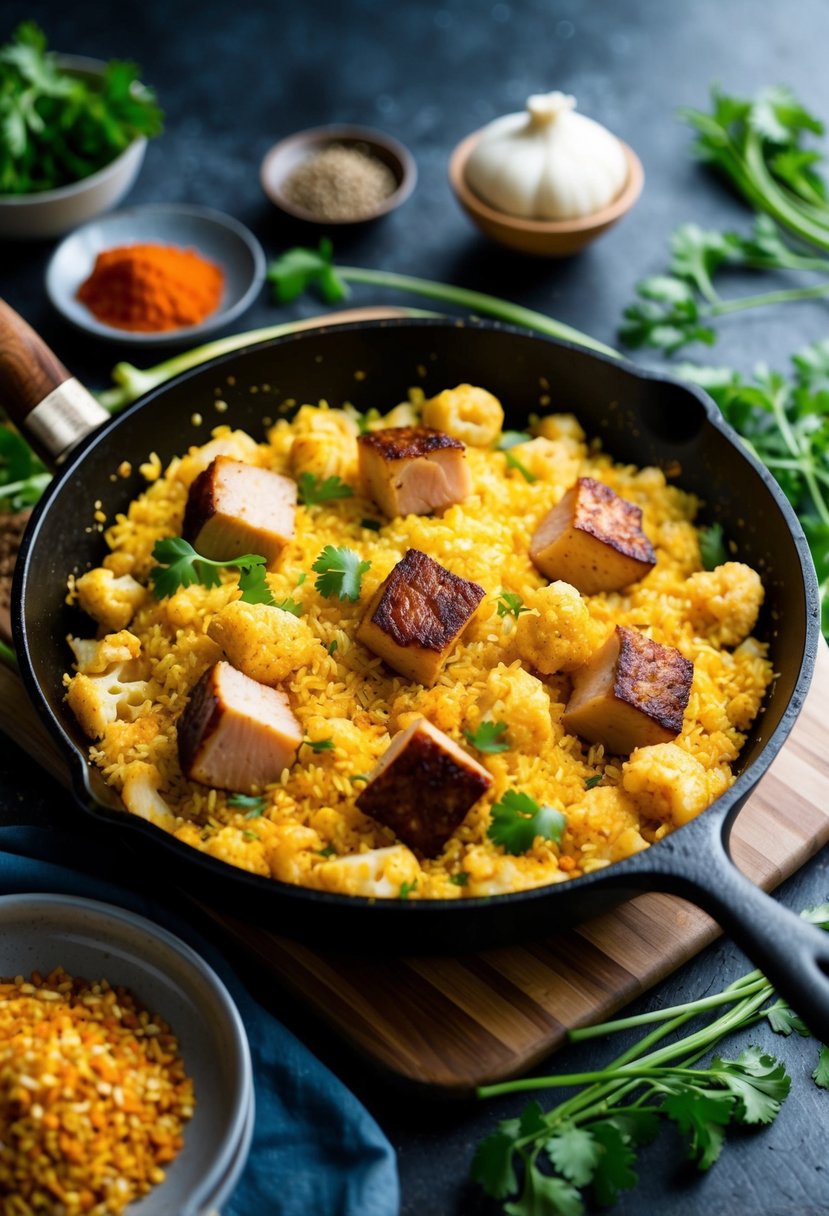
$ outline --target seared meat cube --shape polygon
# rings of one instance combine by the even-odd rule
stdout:
[[[485,593],[479,585],[455,575],[419,550],[410,548],[372,596],[355,636],[402,675],[427,686],[434,683],[452,648],[473,617]]]
[[[655,565],[656,557],[650,541],[642,530],[642,512],[640,508],[620,497],[609,487],[593,478],[581,477],[539,524],[530,542],[530,558],[541,573],[551,580],[565,580],[584,594],[619,590],[644,577]]]
[[[400,840],[428,857],[436,857],[472,806],[492,784],[492,778],[486,770],[441,731],[423,717],[397,735],[371,774],[368,783],[355,802],[360,810],[392,829]]]
[[[464,500],[470,492],[471,482],[463,443],[438,430],[420,426],[405,426],[379,430],[361,435],[358,440],[359,469],[362,492],[373,500],[388,517],[435,513]]]
[[[214,560],[232,559],[248,552],[265,556],[268,569],[274,569],[282,550],[294,536],[297,487],[293,480],[271,471],[220,455],[197,476],[190,488],[184,518],[182,536],[202,554]]]
[[[287,694],[253,680],[223,660],[207,670],[192,690],[189,701],[178,722],[178,750],[182,770],[189,779],[214,787],[248,794],[279,778],[282,770],[291,764],[302,741],[302,731],[291,710]]]
[[[601,743],[611,753],[628,754],[636,748],[670,741],[680,733],[693,679],[693,664],[672,647],[664,646],[632,628],[617,626],[613,634],[588,663],[576,672],[573,679],[573,691],[562,719],[565,729],[592,742]]]

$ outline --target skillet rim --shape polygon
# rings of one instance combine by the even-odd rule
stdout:
[[[747,797],[762,778],[788,738],[811,684],[820,638],[820,606],[817,579],[806,538],[796,514],[771,472],[747,449],[710,396],[698,386],[638,364],[518,326],[475,318],[419,318],[403,317],[320,326],[256,343],[215,357],[156,386],[78,443],[35,507],[18,553],[12,590],[12,626],[20,673],[30,700],[69,764],[72,780],[71,795],[84,813],[106,824],[138,832],[144,843],[153,840],[170,854],[209,877],[244,888],[267,902],[268,892],[277,894],[281,901],[339,909],[379,909],[389,916],[437,917],[446,909],[467,910],[467,917],[483,908],[510,907],[553,899],[554,895],[617,888],[629,893],[637,875],[660,872],[661,866],[647,864],[655,846],[675,844],[678,832],[687,840],[698,830],[717,826],[725,836]],[[803,651],[790,700],[757,757],[741,772],[732,786],[695,819],[639,853],[574,879],[499,895],[443,899],[398,900],[336,894],[253,874],[193,848],[144,820],[99,802],[87,782],[90,765],[52,710],[35,676],[24,617],[30,555],[50,504],[93,448],[110,440],[123,423],[152,402],[191,379],[216,371],[251,354],[299,342],[312,342],[327,334],[403,328],[452,331],[460,328],[507,333],[566,350],[626,373],[635,380],[671,386],[695,399],[703,408],[706,423],[714,427],[726,440],[735,458],[748,464],[765,485],[782,514],[797,553],[804,587],[805,625]],[[671,847],[658,855],[666,858]]]

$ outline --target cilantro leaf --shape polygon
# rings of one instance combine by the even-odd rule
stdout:
[[[506,466],[517,469],[528,483],[534,483],[537,479],[536,475],[531,472],[514,454],[510,449],[505,452]]]
[[[825,1045],[821,1045],[819,1053],[819,1058],[817,1067],[811,1074],[814,1081],[819,1087],[829,1089],[829,1048]]]
[[[304,609],[303,605],[289,596],[280,601],[273,601],[274,606],[284,611],[288,612],[297,617],[302,616]]]
[[[405,881],[400,885],[399,896],[400,900],[407,900],[412,892],[417,889],[418,881],[419,880],[415,879],[409,883]]]
[[[264,565],[255,565],[240,571],[239,586],[242,592],[241,601],[253,604],[265,604],[271,606],[276,605],[266,579],[266,570]]]
[[[320,593],[327,597],[336,596],[341,600],[347,599],[354,603],[359,599],[362,575],[370,569],[371,562],[361,560],[358,554],[349,548],[326,545],[311,567],[319,576],[315,581],[315,586]]]
[[[727,554],[725,549],[723,528],[720,523],[715,523],[709,526],[700,528],[698,532],[698,538],[701,558],[704,570],[710,571],[727,561]]]
[[[772,1030],[777,1033],[787,1036],[794,1032],[804,1037],[810,1036],[810,1032],[803,1021],[785,1001],[779,1000],[766,1011],[766,1017]]]
[[[502,1199],[516,1191],[518,1187],[513,1161],[515,1150],[515,1141],[518,1131],[518,1120],[510,1120],[501,1123],[493,1133],[479,1144],[474,1156],[471,1169],[471,1177],[479,1183],[487,1194],[496,1199]]]
[[[715,1057],[710,1068],[717,1072],[721,1082],[739,1100],[738,1116],[740,1121],[748,1124],[772,1122],[779,1111],[781,1103],[788,1094],[792,1079],[786,1074],[784,1066],[773,1057],[754,1047],[749,1047],[735,1060],[725,1060]]]
[[[213,560],[198,554],[191,544],[179,536],[156,541],[151,554],[158,564],[149,574],[155,596],[160,599],[174,594],[179,588],[199,584],[209,588],[221,585],[219,570],[234,567],[247,572],[257,566],[265,566],[266,560],[262,555],[247,554],[222,561]]]
[[[317,250],[298,247],[288,250],[269,265],[266,278],[271,283],[275,300],[284,303],[291,302],[305,292],[309,286],[315,286],[327,303],[335,303],[346,299],[349,294],[349,289],[332,264],[333,249],[330,240],[323,238]]]
[[[307,506],[315,505],[334,500],[353,497],[355,492],[352,487],[343,482],[339,476],[334,475],[324,479],[318,478],[307,472],[299,474],[298,483],[298,496],[301,503]]]
[[[510,614],[518,619],[522,613],[527,613],[531,610],[524,606],[522,597],[516,593],[503,590],[499,594],[496,606],[497,613],[500,618]]]
[[[314,752],[320,752],[334,749],[335,745],[333,739],[329,737],[324,739],[316,740],[311,740],[307,738],[303,739],[303,745],[309,746]]]
[[[479,752],[494,754],[509,750],[511,744],[506,740],[505,733],[508,725],[504,722],[482,721],[475,732],[464,730],[464,736]]]
[[[550,806],[541,806],[529,795],[513,790],[507,790],[500,801],[493,805],[487,834],[494,843],[502,845],[508,853],[515,855],[528,852],[537,836],[559,843],[566,826],[566,815]]]
[[[532,437],[529,433],[519,431],[509,430],[503,432],[497,442],[497,450],[502,451],[507,451],[514,447],[531,441]]]
[[[467,886],[469,879],[469,873],[465,871],[460,871],[449,876],[449,880],[451,884],[461,887]]]
[[[571,1123],[563,1123],[551,1138],[546,1141],[544,1148],[552,1164],[560,1174],[578,1187],[584,1187],[592,1181],[602,1155],[602,1145],[596,1140],[591,1131],[577,1126]]]
[[[734,1110],[735,1100],[731,1094],[718,1094],[714,1091],[706,1091],[678,1082],[666,1099],[662,1108],[666,1114],[689,1139],[688,1156],[696,1162],[700,1170],[707,1170],[718,1158],[722,1150],[725,1136],[725,1128],[731,1120]]]
[[[266,804],[266,800],[264,796],[251,795],[246,795],[238,793],[233,793],[227,799],[227,804],[230,808],[248,811],[244,818],[256,818],[261,816],[264,812]]]
[[[593,1180],[597,1200],[602,1205],[609,1205],[615,1202],[621,1190],[634,1187],[638,1179],[631,1167],[635,1160],[635,1154],[627,1140],[612,1122],[605,1120],[591,1124],[590,1129],[593,1138],[601,1152]]]
[[[585,1209],[577,1190],[561,1178],[544,1174],[532,1163],[526,1171],[523,1192],[519,1199],[504,1205],[504,1212],[509,1216],[583,1216]]]

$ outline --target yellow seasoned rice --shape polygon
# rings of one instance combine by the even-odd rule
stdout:
[[[184,780],[177,759],[176,720],[195,681],[222,653],[207,631],[215,614],[238,596],[236,571],[225,571],[221,588],[190,587],[160,601],[138,589],[138,607],[119,643],[123,657],[140,642],[140,656],[124,668],[131,682],[118,715],[92,747],[90,756],[132,809],[199,850],[256,874],[342,893],[393,896],[452,898],[496,894],[570,879],[642,850],[710,805],[733,781],[732,767],[772,676],[765,645],[750,636],[763,592],[756,574],[736,560],[704,573],[701,564],[694,497],[667,482],[661,470],[615,464],[568,414],[535,420],[532,439],[511,450],[533,481],[492,445],[491,416],[486,415],[486,446],[467,448],[474,492],[438,517],[399,517],[371,532],[360,521],[380,518],[374,505],[359,495],[297,510],[297,536],[268,582],[277,603],[290,596],[303,604],[302,620],[319,643],[283,684],[306,739],[334,741],[329,751],[301,747],[296,763],[264,791],[264,813],[237,805],[224,793]],[[643,526],[657,553],[656,568],[623,593],[593,595],[571,605],[582,627],[557,639],[558,670],[546,676],[531,662],[533,639],[547,584],[527,556],[531,536],[538,522],[580,475],[597,478],[643,509]],[[418,858],[354,805],[363,783],[396,732],[423,715],[463,746],[484,718],[506,722],[510,749],[490,756],[474,753],[494,782],[435,859]],[[188,484],[218,449],[294,477],[302,467],[321,477],[336,474],[356,485],[356,428],[350,416],[321,404],[276,422],[262,445],[224,426],[212,441],[162,470],[156,456],[142,468],[151,485],[104,533],[111,550],[103,567],[147,584],[156,539],[180,534]],[[693,687],[682,731],[674,743],[638,749],[629,759],[610,755],[564,732],[561,721],[574,667],[602,644],[617,623],[635,627],[694,661]],[[480,610],[431,690],[407,681],[353,639],[368,598],[409,547],[421,549],[453,572],[482,585],[487,593]],[[511,788],[565,813],[567,827],[559,845],[538,837],[526,855],[510,856],[487,837],[491,807]],[[312,565],[325,544],[349,547],[370,563],[357,604],[324,597],[315,589]],[[531,614],[499,616],[496,602],[503,589],[520,595]],[[416,422],[422,399],[413,398],[376,425]],[[468,401],[463,426],[475,413]]]

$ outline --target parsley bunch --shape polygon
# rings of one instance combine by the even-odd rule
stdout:
[[[156,136],[162,129],[162,115],[152,92],[138,82],[138,68],[130,62],[110,61],[100,81],[62,70],[53,54],[47,51],[46,37],[33,21],[20,24],[9,43],[0,48],[0,194],[20,195],[50,190],[84,178],[108,164],[138,136]]]
[[[759,971],[752,971],[721,992],[678,1006],[570,1032],[573,1041],[606,1036],[618,1031],[655,1023],[660,1025],[602,1069],[592,1072],[527,1079],[479,1088],[478,1097],[485,1098],[512,1092],[579,1087],[578,1093],[547,1111],[533,1100],[518,1118],[504,1121],[477,1147],[471,1174],[490,1196],[505,1202],[503,1210],[511,1216],[582,1216],[586,1209],[584,1191],[589,1190],[600,1205],[609,1205],[638,1181],[634,1167],[638,1148],[654,1140],[665,1122],[673,1123],[686,1140],[688,1155],[702,1172],[720,1157],[728,1127],[768,1125],[775,1119],[792,1083],[780,1062],[757,1046],[750,1046],[733,1059],[714,1056],[707,1065],[696,1067],[728,1034],[766,1021],[775,1033],[809,1035],[806,1027]],[[812,1079],[823,1088],[829,1088],[829,1049],[822,1045]],[[681,1039],[674,1036],[686,1023],[727,1005],[728,1010]],[[803,914],[813,923],[829,929],[829,904]]]

